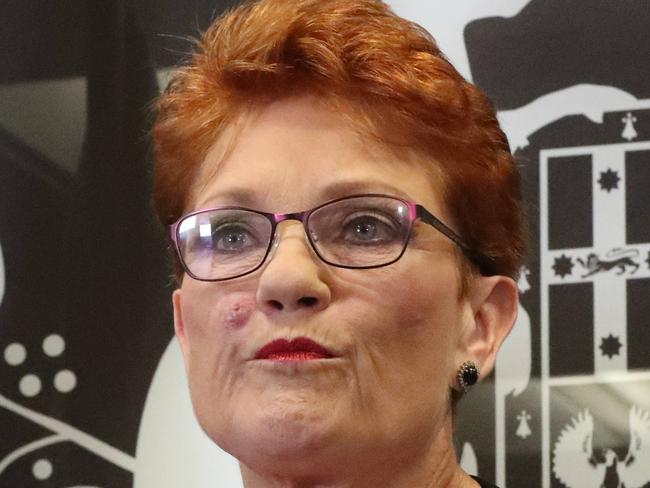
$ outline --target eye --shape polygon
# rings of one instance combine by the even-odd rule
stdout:
[[[349,228],[355,238],[362,240],[372,240],[376,238],[380,232],[380,225],[376,222],[368,219],[364,220],[358,219],[354,222],[349,224]]]
[[[401,237],[400,228],[390,217],[376,213],[365,213],[361,214],[355,214],[348,217],[342,226],[342,237],[347,243],[358,244],[366,244],[375,245],[393,242]]]
[[[250,230],[244,226],[239,224],[222,224],[213,230],[212,235],[212,246],[215,251],[224,252],[240,252],[249,248],[256,246],[257,242],[256,238]]]

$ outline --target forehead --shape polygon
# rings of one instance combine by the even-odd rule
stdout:
[[[440,172],[435,164],[407,148],[395,149],[379,143],[353,129],[348,115],[333,110],[312,96],[279,101],[253,112],[246,113],[227,128],[208,153],[202,164],[193,189],[191,210],[224,204],[238,204],[275,212],[302,210],[332,198],[361,193],[384,193],[404,197],[422,204],[434,211],[441,211],[441,197],[442,185],[436,175]]]

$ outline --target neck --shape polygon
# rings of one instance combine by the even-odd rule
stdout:
[[[309,475],[299,474],[260,472],[241,463],[241,470],[245,488],[375,488],[379,485],[383,488],[413,488],[413,486],[431,488],[474,488],[479,485],[459,467],[454,452],[451,431],[451,417],[423,449],[418,452],[406,452],[399,448],[392,450],[380,459],[369,459],[365,464],[357,459],[352,460],[351,466],[338,466],[328,469],[314,469],[314,473]],[[327,465],[315,459],[313,465],[318,467]]]

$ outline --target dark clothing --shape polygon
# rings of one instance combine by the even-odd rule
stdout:
[[[473,479],[478,482],[481,487],[482,488],[497,488],[496,486],[485,482],[478,478],[474,476],[472,476]]]

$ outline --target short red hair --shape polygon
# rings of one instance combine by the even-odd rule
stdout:
[[[166,224],[174,222],[185,211],[197,171],[207,152],[228,125],[245,109],[258,107],[300,91],[315,94],[341,106],[354,107],[354,122],[383,143],[408,147],[430,158],[441,174],[445,191],[444,199],[455,227],[470,247],[492,258],[497,274],[516,277],[525,247],[519,176],[506,137],[500,128],[493,107],[483,92],[465,80],[445,58],[430,35],[418,25],[398,17],[383,2],[376,0],[263,0],[244,4],[220,16],[204,34],[188,64],[177,71],[158,103],[158,113],[153,132],[155,163],[155,204],[160,220]]]

